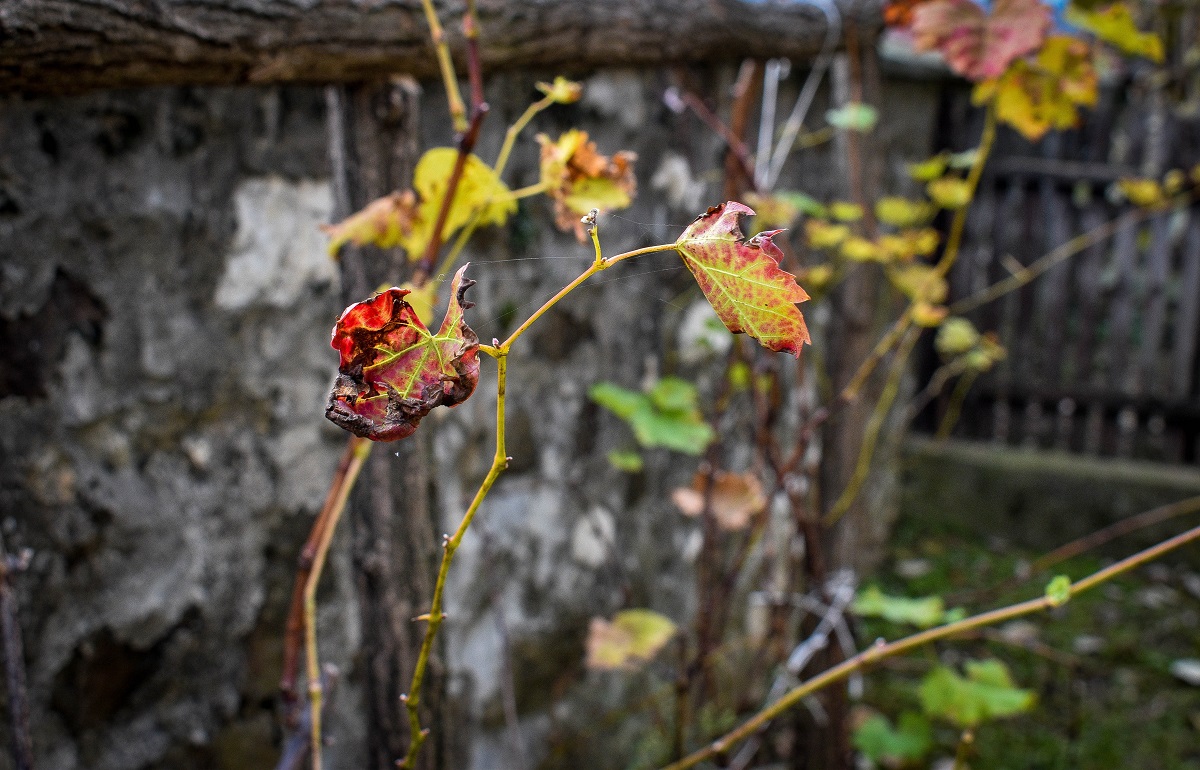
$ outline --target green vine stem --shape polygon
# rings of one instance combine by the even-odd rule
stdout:
[[[881,639],[855,656],[795,687],[772,704],[760,711],[740,726],[680,761],[665,766],[662,770],[685,770],[726,752],[733,746],[754,734],[809,695],[837,682],[884,659],[908,652],[933,642],[958,636],[970,631],[1050,609],[1062,603],[1045,595],[1037,598],[986,612],[955,622],[932,628],[892,642],[885,642]],[[1200,540],[1200,525],[1126,558],[1073,583],[1070,587],[1069,596],[1078,595],[1188,544]]]
[[[848,510],[859,494],[868,476],[878,439],[890,409],[898,395],[908,359],[920,336],[921,328],[909,328],[899,345],[890,366],[888,379],[868,421],[856,465],[850,480],[840,496],[822,520],[822,524],[828,527],[836,523]]]
[[[310,571],[304,583],[303,605],[306,657],[306,670],[311,716],[311,741],[312,763],[314,770],[320,770],[323,743],[321,730],[322,702],[323,695],[318,654],[316,623],[316,591],[336,526],[345,508],[348,497],[371,449],[371,441],[357,438],[350,442],[347,449],[348,463],[339,472],[339,476],[331,492],[328,510],[322,512],[319,534],[314,530],[317,540]]]
[[[468,127],[465,105],[462,99],[448,45],[445,40],[445,34],[431,0],[422,0],[422,6],[434,45],[449,106],[449,110],[455,132],[464,133]]]
[[[593,223],[591,229],[596,251],[595,260],[583,273],[548,300],[501,343],[480,346],[480,350],[496,359],[497,367],[496,446],[491,466],[454,533],[444,538],[442,558],[437,575],[429,613],[421,618],[428,622],[408,693],[402,696],[409,715],[410,729],[410,745],[405,757],[396,764],[400,768],[413,768],[421,747],[428,736],[428,729],[421,726],[419,709],[423,685],[434,641],[445,616],[442,609],[445,584],[454,555],[480,506],[499,476],[508,466],[510,459],[506,454],[505,431],[505,417],[507,362],[510,348],[532,324],[560,301],[594,275],[621,261],[645,254],[675,250],[675,244],[663,244],[630,251],[605,259],[600,251],[597,229]]]

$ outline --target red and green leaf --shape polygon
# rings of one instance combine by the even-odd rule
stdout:
[[[1045,38],[1052,24],[1051,10],[1037,0],[996,0],[989,15],[972,0],[933,0],[912,10],[914,42],[918,50],[938,50],[953,71],[973,81],[998,77],[1018,58],[1038,48]]]
[[[731,332],[749,334],[770,350],[788,352],[798,357],[802,346],[810,341],[805,321],[796,304],[808,299],[807,293],[798,285],[794,276],[779,268],[782,253],[772,240],[779,230],[763,232],[749,239],[742,237],[739,220],[742,215],[754,215],[754,211],[741,203],[727,202],[710,209],[694,221],[676,242],[675,247],[720,319]]]
[[[442,324],[436,334],[430,332],[406,298],[410,291],[393,287],[346,309],[335,326],[331,343],[340,355],[339,372],[326,411],[327,418],[355,435],[379,441],[399,440],[412,434],[422,418],[438,405],[453,406],[469,398],[478,382],[478,336],[464,321],[464,310],[474,306],[463,297],[474,281],[464,278],[465,264],[451,282],[449,306]]]

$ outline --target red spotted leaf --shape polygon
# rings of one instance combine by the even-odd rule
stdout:
[[[406,298],[410,291],[393,287],[346,309],[333,330],[332,345],[340,355],[339,371],[325,415],[341,427],[361,437],[379,441],[399,440],[412,434],[422,418],[438,405],[453,406],[469,398],[478,382],[478,335],[464,322],[464,310],[474,306],[463,297],[474,281],[464,278],[465,264],[453,278],[446,317],[436,334],[428,330]]]
[[[973,81],[994,78],[1002,74],[1014,60],[1038,48],[1045,38],[1052,24],[1051,10],[1038,0],[995,0],[990,15],[972,0],[933,0],[917,7],[912,11],[914,42],[918,50],[939,50],[952,70]]]
[[[767,231],[746,240],[741,233],[739,220],[742,215],[754,215],[754,211],[739,202],[727,202],[710,209],[694,221],[677,241],[675,247],[719,317],[731,332],[749,334],[770,350],[788,352],[798,357],[802,346],[810,341],[805,322],[796,304],[808,299],[808,295],[796,282],[796,278],[778,267],[782,254],[771,238],[780,230]]]

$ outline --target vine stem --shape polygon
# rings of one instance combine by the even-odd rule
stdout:
[[[365,439],[357,438],[349,443],[347,451],[350,460],[345,466],[344,474],[339,468],[339,476],[331,490],[329,506],[318,519],[325,518],[318,535],[310,570],[304,582],[303,605],[306,657],[306,670],[311,714],[310,725],[312,764],[314,770],[320,770],[322,766],[322,706],[323,690],[321,682],[317,643],[316,618],[316,590],[337,524],[345,508],[348,497],[371,449],[371,443]]]
[[[869,648],[799,685],[732,731],[680,761],[665,766],[662,770],[685,770],[727,751],[734,745],[756,733],[768,723],[814,692],[848,678],[852,674],[883,660],[939,640],[955,637],[969,631],[1054,608],[1062,603],[1043,596],[1016,604],[989,611],[955,622],[923,631],[892,642],[885,642],[881,639]],[[1177,549],[1200,539],[1200,525],[1128,557],[1075,582],[1070,586],[1069,595],[1075,596]]]
[[[331,483],[321,510],[318,514],[297,560],[297,571],[286,625],[283,662],[280,689],[288,713],[287,722],[294,724],[297,720],[295,710],[297,703],[296,682],[299,671],[299,658],[305,632],[304,605],[305,587],[313,572],[314,563],[323,533],[334,516],[337,502],[353,488],[353,480],[348,478],[357,452],[364,446],[369,450],[371,444],[366,439],[350,436]]]
[[[846,513],[859,494],[867,478],[875,449],[889,410],[897,397],[907,361],[920,335],[920,328],[910,329],[898,346],[896,356],[892,361],[887,382],[871,414],[864,435],[856,465],[849,483],[822,521],[823,526],[832,526]]]
[[[431,0],[422,0],[422,5],[432,40],[434,44],[441,74],[448,101],[450,113],[455,131],[461,133],[468,129],[465,106],[462,99],[448,45],[445,40],[445,34]]]
[[[664,244],[629,251],[607,259],[601,255],[596,228],[592,226],[592,238],[596,246],[596,257],[592,264],[578,277],[548,300],[503,342],[492,345],[480,345],[480,350],[497,360],[496,447],[491,465],[454,533],[444,537],[442,557],[437,575],[429,612],[420,618],[428,623],[419,653],[408,693],[402,697],[409,715],[410,743],[405,757],[396,764],[400,768],[412,768],[429,731],[421,726],[419,707],[424,680],[436,635],[446,617],[443,611],[443,599],[446,581],[453,558],[481,504],[502,472],[507,469],[510,459],[506,454],[505,415],[508,354],[513,344],[541,316],[590,277],[621,261],[645,254],[674,250],[675,244]]]

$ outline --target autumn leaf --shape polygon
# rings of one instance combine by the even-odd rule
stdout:
[[[942,53],[951,69],[970,80],[977,81],[1000,76],[1014,60],[1040,47],[1052,24],[1051,10],[1037,0],[995,0],[990,15],[972,0],[932,0],[913,9],[913,30],[915,47],[919,50],[936,50]]]
[[[336,257],[344,244],[351,243],[359,246],[373,244],[381,248],[391,248],[401,244],[403,240],[411,235],[417,214],[417,202],[415,194],[411,191],[393,193],[375,200],[358,212],[334,225],[321,225],[321,230],[331,237],[328,246],[329,255]]]
[[[1075,126],[1079,122],[1078,108],[1096,104],[1098,78],[1091,60],[1091,49],[1085,42],[1068,36],[1055,36],[1048,38],[1035,59],[1018,61],[1000,77],[977,83],[971,98],[978,106],[994,99],[997,119],[1015,128],[1030,141],[1037,141],[1050,129],[1064,130]]]
[[[765,509],[767,500],[761,484],[755,475],[749,472],[735,473],[721,471],[713,474],[710,509],[720,529],[732,531],[743,529],[749,524],[752,517]],[[708,474],[701,472],[696,474],[690,487],[679,487],[672,492],[671,499],[684,515],[694,517],[702,514],[708,487]]]
[[[586,643],[586,664],[588,668],[599,670],[630,670],[652,659],[676,633],[677,627],[674,622],[659,613],[646,609],[632,609],[618,612],[611,621],[600,618],[593,618],[590,623]]]
[[[589,141],[587,132],[572,129],[561,135],[557,141],[552,141],[544,134],[537,137],[541,147],[541,182],[547,187],[547,193],[555,202],[556,225],[564,232],[574,232],[581,243],[586,240],[586,232],[579,219],[594,209],[604,212],[624,208],[630,205],[636,190],[636,181],[631,168],[637,154],[623,150],[609,158],[596,152],[596,143]]]
[[[412,434],[422,418],[438,405],[453,406],[469,398],[478,381],[478,337],[464,321],[464,310],[474,306],[463,297],[474,281],[464,278],[466,264],[456,274],[450,286],[450,301],[443,323],[435,335],[428,330],[406,298],[410,291],[393,287],[346,309],[333,330],[332,345],[339,353],[339,373],[329,399],[326,415],[332,422],[356,435],[378,441],[400,440]]]
[[[746,240],[741,233],[739,220],[742,215],[754,215],[753,210],[738,202],[727,202],[710,209],[694,221],[676,242],[675,247],[720,319],[732,333],[746,332],[770,350],[788,352],[798,357],[802,346],[810,341],[805,321],[796,304],[808,299],[808,295],[796,282],[795,277],[779,268],[781,253],[770,239],[780,231],[766,231]]]
[[[1092,32],[1098,38],[1112,45],[1125,53],[1140,56],[1160,64],[1164,57],[1164,47],[1161,38],[1153,32],[1141,32],[1137,27],[1129,6],[1123,2],[1118,2],[1102,8],[1089,10],[1074,4],[1068,5],[1065,14],[1065,21]]]

